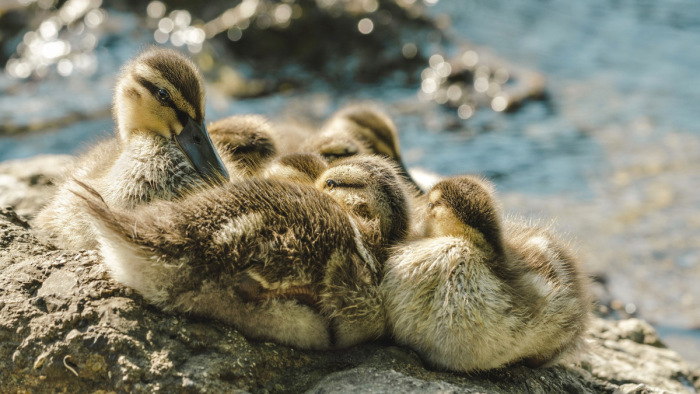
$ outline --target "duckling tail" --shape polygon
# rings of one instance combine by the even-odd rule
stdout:
[[[71,192],[83,200],[88,214],[93,220],[93,224],[98,228],[103,226],[111,233],[119,234],[128,241],[134,240],[129,235],[122,223],[128,220],[125,216],[112,211],[99,192],[89,185],[79,180],[75,179],[73,181],[83,189],[79,191],[71,190]]]
[[[71,190],[84,201],[86,212],[90,219],[96,233],[99,245],[99,252],[105,265],[114,279],[122,284],[134,289],[143,295],[148,300],[158,305],[164,305],[172,295],[172,287],[179,270],[178,263],[160,253],[153,246],[153,240],[149,236],[155,229],[147,225],[148,221],[139,221],[139,215],[126,211],[111,209],[98,192],[90,186],[82,182],[75,180],[76,184],[81,187],[81,191]]]

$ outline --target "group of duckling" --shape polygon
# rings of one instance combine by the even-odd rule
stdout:
[[[232,116],[205,126],[203,82],[193,62],[175,51],[156,47],[147,49],[124,66],[113,96],[117,138],[101,143],[82,157],[54,198],[39,214],[35,221],[64,247],[98,249],[112,277],[163,309],[216,319],[235,327],[248,336],[308,349],[342,348],[387,336],[415,350],[432,366],[453,371],[482,371],[522,361],[533,366],[551,364],[575,352],[581,346],[590,308],[587,287],[573,254],[547,230],[503,218],[491,183],[479,177],[463,176],[443,179],[423,194],[402,164],[396,127],[388,116],[370,106],[350,106],[334,114],[319,131],[312,132],[290,152],[280,129],[257,115]]]

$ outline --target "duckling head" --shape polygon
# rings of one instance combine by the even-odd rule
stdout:
[[[396,125],[388,115],[369,104],[358,104],[348,106],[335,113],[322,128],[321,135],[326,136],[333,136],[337,140],[336,145],[341,145],[345,141],[346,151],[352,151],[354,146],[362,147],[362,151],[358,151],[354,154],[366,153],[375,154],[389,158],[396,162],[399,167],[399,174],[420,190],[416,182],[412,179],[404,165],[401,157],[398,131]],[[344,151],[336,146],[335,151]]]
[[[316,179],[316,188],[326,192],[339,203],[349,212],[368,222],[378,222],[381,239],[384,246],[392,245],[406,238],[409,228],[410,197],[407,186],[399,174],[396,165],[386,158],[370,155],[360,155],[336,161]]]
[[[268,165],[264,173],[265,178],[279,178],[297,182],[299,183],[314,184],[318,177],[328,166],[325,160],[319,155],[315,153],[307,153],[300,152],[296,153],[292,153],[281,156]]]
[[[264,117],[257,115],[234,115],[209,124],[208,128],[211,138],[220,150],[222,155],[233,161],[237,162],[240,168],[250,175],[255,173],[277,154],[277,143],[273,129]]]
[[[485,179],[473,176],[459,176],[446,179],[435,184],[428,194],[428,220],[429,234],[435,237],[448,236],[465,237],[479,244],[489,244],[497,253],[503,250],[500,220],[500,208],[494,196],[495,190],[493,185]]]
[[[304,151],[317,153],[326,160],[329,164],[337,160],[361,154],[370,154],[371,152],[365,144],[353,136],[333,132],[331,133],[321,133],[320,135],[311,137],[307,142],[303,144],[301,150]]]
[[[376,154],[388,157],[396,161],[400,161],[400,152],[398,134],[396,127],[393,122],[387,115],[368,105],[352,105],[346,107],[334,114],[328,122],[323,126],[322,133],[336,134],[347,134],[364,143],[369,151]]]
[[[174,141],[192,166],[202,177],[213,180],[229,179],[229,175],[213,145],[204,123],[204,98],[203,81],[195,65],[183,55],[173,50],[156,47],[150,47],[124,66],[115,90],[113,111],[119,134],[119,139],[122,146],[128,145],[136,138],[162,138],[168,141]]]

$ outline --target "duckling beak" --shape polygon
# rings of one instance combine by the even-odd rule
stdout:
[[[229,174],[220,157],[213,145],[204,123],[198,124],[190,116],[185,126],[179,135],[174,135],[174,139],[189,161],[192,166],[205,178],[211,181],[229,180]]]

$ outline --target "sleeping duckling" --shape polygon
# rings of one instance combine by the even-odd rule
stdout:
[[[343,261],[328,266],[323,282],[325,289],[324,298],[344,300],[344,308],[331,314],[337,322],[344,322],[335,326],[336,347],[344,347],[369,339],[375,339],[384,334],[384,311],[379,290],[379,282],[384,261],[387,257],[387,249],[404,240],[407,236],[410,217],[410,188],[401,177],[395,164],[386,158],[369,155],[356,156],[334,162],[320,175],[315,174],[325,165],[325,161],[315,154],[298,153],[282,156],[269,174],[272,178],[292,180],[301,183],[307,183],[312,178],[316,179],[316,188],[328,194],[347,212],[357,250],[363,257],[364,261],[372,262],[371,272],[378,276],[366,276],[361,282]],[[298,285],[294,291],[280,292],[269,286],[280,278],[247,272],[238,289],[239,293],[250,293],[243,298],[248,300],[296,298],[300,302],[309,304],[309,296],[316,292],[300,291]]]
[[[212,140],[226,162],[236,163],[238,170],[249,176],[256,173],[277,154],[277,147],[276,136],[268,121],[264,117],[257,115],[234,115],[211,123],[207,126]]]
[[[399,165],[399,173],[419,190],[418,186],[408,173],[401,158],[398,132],[394,123],[387,114],[368,104],[358,104],[348,106],[336,112],[322,127],[319,135],[312,138],[304,148],[319,153],[330,161],[359,154],[374,154],[390,158]]]
[[[437,183],[428,194],[430,238],[406,244],[395,249],[386,263],[386,271],[382,286],[390,329],[398,342],[414,349],[430,364],[439,368],[464,372],[479,371],[497,368],[522,360],[533,366],[554,363],[563,356],[574,353],[581,343],[588,317],[590,302],[584,281],[574,258],[559,241],[543,230],[510,223],[503,228],[492,185],[483,179],[465,176],[448,179]]]
[[[229,174],[212,144],[204,124],[204,96],[202,80],[194,64],[187,58],[173,50],[151,47],[123,67],[115,90],[113,111],[117,127],[116,138],[98,145],[79,160],[70,180],[61,186],[55,197],[39,214],[36,220],[40,227],[57,235],[62,246],[78,249],[97,247],[94,231],[82,211],[80,200],[70,191],[78,188],[74,180],[89,184],[99,192],[111,207],[130,209],[153,200],[164,199],[168,200],[181,195],[185,191],[229,180]]]
[[[166,309],[216,319],[232,325],[249,337],[275,341],[302,348],[321,349],[346,347],[385,335],[385,320],[379,285],[382,274],[379,245],[374,239],[400,239],[397,235],[372,234],[378,227],[365,226],[361,220],[349,213],[328,194],[308,184],[254,177],[195,193],[177,201],[156,201],[134,211],[110,208],[94,190],[83,196],[98,233],[101,254],[108,269],[117,281],[138,291],[149,301]],[[374,175],[361,180],[366,193],[387,193],[380,197],[366,196],[368,203],[381,201],[386,208],[398,205],[390,201],[398,195],[383,184],[385,177]],[[397,209],[381,213],[392,223],[394,214],[406,217],[408,213]],[[368,213],[378,211],[373,207],[367,206]]]
[[[365,226],[377,228],[375,233],[380,235],[377,248],[382,261],[386,258],[386,249],[405,239],[408,235],[410,226],[411,198],[412,189],[400,175],[400,169],[391,160],[375,155],[359,155],[333,162],[325,172],[319,176],[316,182],[316,187],[326,192],[330,195],[360,222]]]
[[[357,155],[376,154],[390,159],[398,165],[398,172],[409,184],[413,210],[409,238],[414,239],[424,237],[426,231],[424,222],[426,205],[423,190],[410,175],[406,169],[401,158],[398,134],[397,128],[389,116],[372,106],[365,104],[346,106],[334,114],[322,128],[320,134],[307,142],[304,148],[319,153],[330,162],[343,158]]]
[[[394,123],[389,116],[375,108],[365,104],[358,104],[345,107],[333,114],[329,120],[325,123],[321,129],[321,133],[334,134],[345,134],[351,136],[364,143],[368,150],[373,153],[387,157],[399,163],[401,162],[398,134],[396,127]]]
[[[337,160],[357,155],[366,155],[372,153],[366,144],[350,135],[345,135],[338,133],[325,133],[315,135],[306,140],[301,146],[300,151],[317,153],[323,157],[329,164]]]
[[[283,155],[274,160],[266,166],[263,172],[263,177],[285,179],[292,181],[309,184],[313,185],[318,177],[328,166],[325,160],[319,154],[313,153],[292,153]]]

